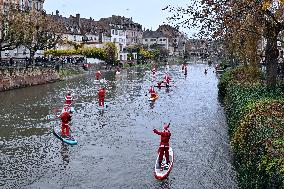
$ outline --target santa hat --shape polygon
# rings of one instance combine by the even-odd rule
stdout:
[[[163,127],[165,130],[168,130],[169,126],[170,125],[165,123]]]

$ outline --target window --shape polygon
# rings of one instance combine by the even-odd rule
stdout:
[[[118,30],[115,30],[115,35],[118,35]]]
[[[116,30],[112,30],[112,34],[114,35],[115,31]]]
[[[147,40],[149,39],[145,39],[145,42],[149,41]]]

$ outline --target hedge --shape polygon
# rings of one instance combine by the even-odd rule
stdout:
[[[228,71],[221,77],[219,85],[219,94],[225,105],[225,110],[228,120],[229,131],[231,144],[234,154],[234,164],[236,168],[240,187],[243,188],[284,188],[284,101],[284,85],[279,85],[273,89],[268,88],[262,81],[263,74],[257,69],[249,67],[240,67],[233,70]]]

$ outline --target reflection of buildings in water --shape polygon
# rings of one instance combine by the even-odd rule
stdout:
[[[70,160],[69,147],[67,144],[63,143],[62,142],[61,151],[61,155],[63,162],[64,168],[66,168],[66,165],[69,164]]]

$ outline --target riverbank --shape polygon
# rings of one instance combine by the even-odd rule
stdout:
[[[13,68],[1,69],[0,72],[0,91],[5,91],[20,88],[26,87],[43,84],[59,81],[60,77],[58,73],[52,68],[43,68],[36,67],[32,68]]]
[[[283,137],[284,131],[284,85],[280,84],[273,88],[268,87],[263,80],[264,74],[258,69],[250,67],[240,67],[224,73],[221,78],[218,86],[220,99],[223,100],[228,121],[230,138],[231,145],[234,153],[234,163],[237,173],[240,188],[284,188],[284,141]]]
[[[58,70],[52,67],[34,67],[28,68],[24,67],[18,68],[17,67],[13,68],[13,67],[3,69],[5,68],[0,69],[0,92],[10,90],[44,84],[56,82],[76,77],[81,76],[89,72],[82,70],[84,69],[80,66],[76,66],[72,65],[73,66],[67,66],[63,67]]]
[[[115,70],[115,66],[110,67],[112,68],[104,67],[101,65],[93,65],[88,68],[84,70],[81,65],[66,65],[58,70],[52,67],[44,68],[46,67],[18,68],[7,68],[0,70],[0,91],[4,91],[21,88],[37,85],[47,84],[48,83],[60,81],[70,79],[97,71],[98,70],[105,71]],[[149,62],[142,64],[135,64],[131,66],[128,64],[123,64],[122,70],[126,70],[134,68],[151,68],[154,62],[149,61]],[[182,63],[182,59],[174,59],[169,61],[170,65]],[[158,67],[163,66],[167,62],[155,62]]]

